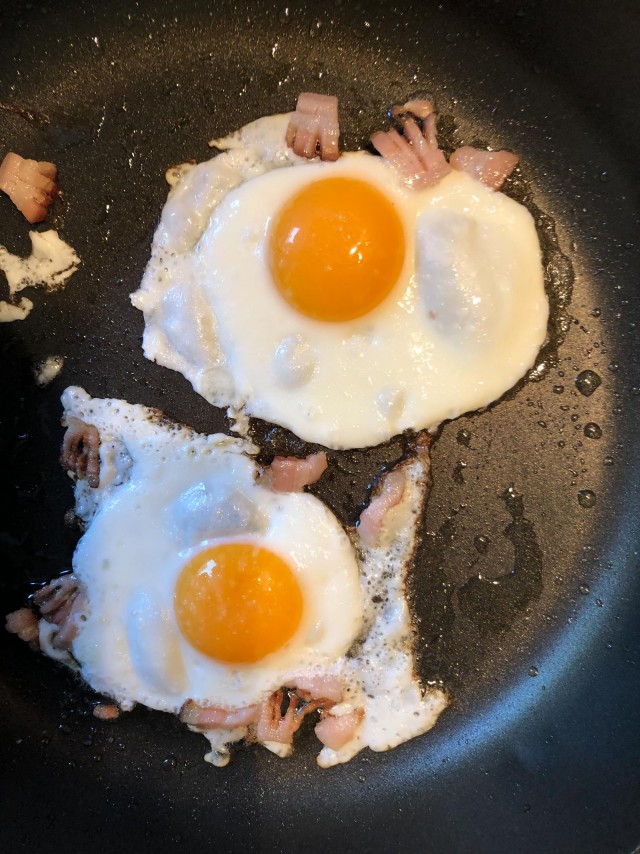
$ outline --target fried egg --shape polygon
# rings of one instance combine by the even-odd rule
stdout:
[[[144,351],[147,357],[181,372],[207,400],[286,427],[303,439],[340,449],[375,445],[406,429],[434,428],[444,420],[487,406],[515,384],[532,364],[545,337],[548,313],[539,245],[533,219],[523,206],[455,170],[434,186],[420,190],[405,187],[384,159],[364,152],[345,153],[335,163],[299,159],[284,143],[288,115],[263,118],[215,144],[225,151],[208,162],[171,171],[171,191],[154,238],[152,253],[141,286],[131,299],[145,314]]]
[[[141,408],[113,401],[90,401],[78,391],[65,392],[66,410],[97,426],[104,446],[116,440],[126,448],[127,468],[117,484],[106,474],[94,514],[73,558],[74,572],[87,591],[91,610],[72,648],[87,682],[128,708],[136,701],[164,711],[178,712],[186,700],[235,708],[258,702],[297,673],[334,663],[348,649],[361,627],[363,610],[357,561],[347,535],[327,508],[310,494],[277,494],[255,482],[256,468],[244,441],[220,435],[202,437],[181,426],[165,427]]]
[[[356,738],[338,752],[325,747],[318,758],[323,767],[345,761],[365,746],[383,751],[431,728],[447,701],[440,691],[424,693],[414,674],[412,627],[403,582],[414,548],[428,479],[428,459],[408,460],[406,496],[391,514],[383,540],[374,548],[356,547],[339,522],[321,501],[309,493],[275,493],[258,479],[259,469],[252,456],[256,449],[247,440],[220,435],[205,436],[164,419],[159,412],[121,401],[95,399],[73,386],[64,392],[65,421],[75,417],[96,427],[100,435],[100,483],[96,489],[76,480],[76,511],[87,525],[73,558],[73,572],[88,598],[88,609],[79,621],[71,651],[85,681],[127,710],[137,703],[176,714],[187,701],[233,710],[263,702],[276,690],[301,678],[337,676],[344,688],[342,710],[364,709],[364,720]],[[247,729],[206,731],[213,747],[209,759],[219,765],[229,760],[225,744],[243,737]]]

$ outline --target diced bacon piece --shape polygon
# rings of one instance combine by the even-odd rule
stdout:
[[[77,595],[77,589],[74,589],[62,602],[59,606],[54,608],[49,602],[45,603],[41,609],[42,616],[50,622],[60,625],[64,624],[67,620],[70,614]],[[53,598],[57,598],[55,595]]]
[[[97,427],[87,424],[78,418],[70,417],[63,441],[60,461],[63,468],[74,472],[79,479],[85,479],[91,488],[98,488],[100,479],[100,459],[99,455],[100,437]]]
[[[50,206],[57,192],[56,175],[57,170],[55,164],[26,159],[12,152],[8,152],[0,165],[0,189],[8,195],[13,203],[31,224],[43,221],[46,217]]]
[[[404,493],[406,482],[405,472],[401,468],[397,468],[384,475],[381,489],[361,514],[357,529],[360,539],[365,546],[372,548],[376,545],[383,525],[384,519],[389,510],[400,503]]]
[[[393,128],[386,132],[378,131],[372,135],[371,142],[383,158],[388,161],[409,186],[421,187],[426,186],[426,174],[415,151],[411,146],[408,140],[403,137]]]
[[[442,151],[438,148],[436,132],[436,115],[432,112],[425,117],[422,130],[414,118],[406,117],[402,120],[404,137],[393,128],[386,132],[379,131],[371,137],[371,142],[377,150],[394,168],[409,186],[419,188],[430,186],[438,182],[449,172],[450,168]]]
[[[328,466],[326,453],[322,451],[308,456],[303,459],[292,457],[276,457],[265,471],[264,477],[266,482],[273,491],[286,493],[302,491],[304,486],[317,482]]]
[[[391,116],[396,117],[405,114],[411,114],[422,120],[434,113],[434,107],[431,101],[424,99],[413,99],[406,102],[402,105],[396,105],[391,108]]]
[[[72,574],[66,574],[54,580],[36,592],[33,597],[33,602],[38,608],[42,616],[49,622],[58,626],[58,630],[52,640],[52,644],[56,649],[68,650],[78,631],[78,620],[88,609],[88,598],[85,592],[80,587],[77,577]]]
[[[519,158],[514,154],[508,151],[489,151],[477,149],[469,146],[464,146],[457,150],[451,155],[450,162],[452,168],[459,171],[465,172],[491,189],[499,190],[507,177],[511,174],[519,162]]]
[[[422,133],[414,119],[408,118],[403,121],[403,129],[406,139],[415,147],[418,158],[427,174],[427,185],[435,184],[448,174],[451,170],[442,151],[438,148],[436,128],[436,117],[434,113],[424,121]]]
[[[10,633],[15,634],[22,640],[28,643],[33,649],[39,649],[39,621],[37,616],[34,612],[27,608],[21,608],[6,615],[6,630]]]
[[[358,709],[342,715],[334,715],[330,713],[326,713],[315,727],[316,736],[328,748],[337,751],[355,738],[364,714],[362,709]]]
[[[343,690],[341,680],[336,676],[328,675],[313,676],[296,678],[291,686],[299,695],[308,697],[313,700],[317,700],[328,701],[332,703],[338,703],[342,698]]]
[[[51,643],[55,648],[63,650],[70,650],[72,642],[78,634],[78,619],[88,611],[88,596],[83,592],[78,592],[63,616],[60,612],[56,612],[54,621],[58,626],[58,630]]]
[[[279,689],[266,700],[261,707],[256,730],[256,738],[259,743],[272,742],[288,745],[292,744],[293,736],[300,726],[305,716],[310,713],[317,710],[320,704],[315,701],[303,702],[299,704],[297,695],[288,691],[288,704],[285,714],[282,713],[283,691]]]
[[[236,727],[247,726],[258,722],[260,714],[260,706],[255,705],[233,710],[224,709],[216,706],[200,706],[192,701],[186,701],[180,713],[180,720],[184,723],[203,729],[231,729]]]
[[[295,711],[297,706],[290,696],[288,707],[283,716],[281,710],[283,695],[283,691],[277,691],[262,705],[256,731],[256,737],[259,742],[272,741],[291,745],[295,733],[299,727],[300,723],[296,721]]]
[[[111,721],[117,719],[120,715],[120,710],[115,704],[97,704],[93,710],[93,715],[100,720],[107,721]]]
[[[339,156],[339,136],[338,101],[336,97],[305,92],[300,94],[295,111],[292,115],[286,133],[286,143],[297,155],[311,159],[315,157],[318,147],[321,159],[335,161]]]
[[[65,574],[53,580],[49,583],[39,589],[33,596],[33,602],[38,608],[42,616],[47,617],[51,615],[67,602],[70,597],[74,597],[78,589],[78,584],[77,577],[73,574]]]
[[[428,145],[429,149],[434,150],[438,149],[437,132],[437,118],[434,112],[427,117],[423,123],[423,133]]]

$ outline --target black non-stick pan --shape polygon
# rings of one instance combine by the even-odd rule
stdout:
[[[534,211],[544,245],[556,321],[551,342],[532,375],[488,411],[444,425],[433,449],[433,487],[411,585],[422,678],[443,682],[453,700],[433,731],[384,755],[365,752],[343,767],[318,770],[312,731],[302,733],[294,757],[285,762],[260,749],[240,749],[224,771],[201,761],[207,744],[168,715],[138,709],[107,725],[90,714],[96,698],[69,673],[0,631],[0,851],[180,851],[184,850],[502,852],[631,852],[640,841],[639,502],[639,173],[640,9],[635,2],[544,2],[286,3],[36,1],[15,3],[0,4],[0,149],[57,163],[62,191],[50,222],[79,253],[83,264],[62,293],[30,293],[35,306],[28,320],[0,326],[2,455],[0,601],[2,614],[20,605],[31,587],[68,567],[78,534],[62,522],[72,502],[71,484],[58,467],[60,393],[67,384],[81,384],[91,393],[152,405],[202,431],[225,429],[224,418],[197,396],[180,376],[144,360],[141,349],[142,317],[127,300],[139,282],[166,191],[163,174],[169,165],[210,155],[205,142],[264,114],[290,110],[302,89],[338,94],[344,147],[360,147],[386,120],[385,109],[414,95],[432,95],[441,113],[441,136],[449,146],[465,142],[509,148],[521,154],[521,172],[507,189]],[[375,475],[403,453],[401,440],[370,451],[331,455],[331,475],[320,492],[346,523],[353,522]],[[4,196],[0,201],[0,244],[27,254],[27,224]],[[65,356],[63,372],[45,389],[34,384],[33,365],[53,354]],[[269,449],[303,449],[291,436],[256,425]]]

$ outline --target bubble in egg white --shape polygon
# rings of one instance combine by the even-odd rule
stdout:
[[[392,422],[398,419],[402,412],[404,405],[404,395],[399,390],[390,388],[383,388],[376,399],[376,411],[383,417]]]
[[[308,383],[318,367],[318,360],[308,341],[301,334],[292,334],[283,339],[277,347],[273,362],[273,367],[277,380],[285,386],[294,389]]]

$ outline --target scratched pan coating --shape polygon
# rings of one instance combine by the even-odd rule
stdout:
[[[86,847],[178,850],[216,843],[224,850],[323,850],[332,842],[347,850],[448,852],[631,851],[640,841],[640,745],[634,715],[639,703],[637,590],[638,586],[638,298],[638,119],[632,97],[640,82],[635,56],[640,28],[637,10],[622,0],[597,11],[586,3],[471,2],[464,4],[307,4],[156,2],[94,4],[61,2],[0,8],[0,147],[57,163],[63,192],[51,222],[79,253],[83,265],[60,294],[33,293],[34,309],[27,321],[0,326],[2,471],[0,604],[3,613],[19,605],[30,586],[68,567],[77,535],[62,524],[72,500],[70,484],[57,465],[61,389],[79,383],[91,393],[153,405],[202,431],[224,429],[223,415],[201,400],[181,377],[144,360],[141,350],[142,317],[127,301],[139,282],[166,190],[162,173],[172,163],[208,157],[206,141],[263,114],[290,109],[299,91],[310,88],[340,96],[344,147],[362,146],[383,120],[387,105],[415,94],[433,94],[443,116],[446,139],[508,147],[523,155],[521,187],[546,216],[539,227],[560,240],[551,275],[566,282],[568,262],[576,274],[564,341],[542,361],[540,372],[487,411],[444,425],[433,450],[433,487],[411,585],[422,677],[443,682],[454,701],[432,732],[386,754],[363,753],[347,765],[322,773],[316,766],[313,734],[305,731],[291,760],[285,763],[263,750],[240,750],[224,772],[202,762],[205,742],[168,716],[139,709],[108,726],[91,717],[92,695],[69,674],[0,632],[0,764],[2,779],[0,838],[4,851]],[[331,474],[318,491],[346,523],[354,520],[375,474],[402,456],[402,440],[377,449],[332,455]],[[28,251],[27,226],[6,199],[0,199],[0,240],[13,251]],[[44,390],[35,386],[32,366],[52,353],[66,357],[62,374]],[[288,435],[257,424],[271,452],[297,446]],[[592,395],[581,394],[575,378],[591,370],[602,380]]]

